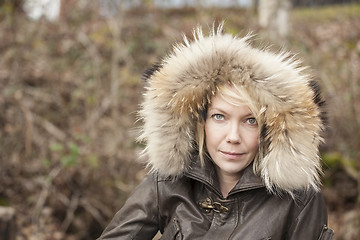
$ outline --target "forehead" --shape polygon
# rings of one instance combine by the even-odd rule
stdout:
[[[209,106],[209,110],[217,110],[222,111],[228,113],[239,113],[246,114],[250,113],[250,110],[248,106],[245,102],[240,99],[238,99],[228,96],[224,96],[219,94],[215,94],[211,99],[210,105]]]

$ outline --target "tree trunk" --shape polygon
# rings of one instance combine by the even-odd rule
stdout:
[[[13,208],[9,207],[4,207],[0,206],[0,240],[15,240],[16,230],[15,210]]]
[[[271,39],[275,40],[283,38],[287,36],[290,28],[289,23],[289,18],[291,7],[291,0],[259,0],[258,9],[259,25],[265,29],[266,29]]]

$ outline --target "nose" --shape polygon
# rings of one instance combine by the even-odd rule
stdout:
[[[241,142],[241,129],[240,124],[237,123],[237,122],[233,122],[228,125],[230,125],[227,131],[227,134],[226,141],[229,143],[237,144]]]

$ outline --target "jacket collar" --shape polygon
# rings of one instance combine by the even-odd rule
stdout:
[[[201,182],[205,184],[217,192],[221,195],[220,186],[214,164],[210,159],[205,159],[204,166],[201,166],[200,162],[201,161],[197,158],[192,161],[191,166],[187,172],[184,174],[190,178],[191,178]],[[253,169],[253,164],[251,164],[243,170],[243,175],[233,189],[230,191],[229,196],[235,193],[253,189],[265,187],[263,182],[260,177],[255,175]]]

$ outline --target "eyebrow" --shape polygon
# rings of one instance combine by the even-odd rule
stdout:
[[[214,107],[209,107],[208,111],[209,110],[213,110],[222,112],[226,112],[224,110]]]
[[[228,112],[223,110],[216,107],[211,107],[208,109],[208,113],[210,111],[216,111],[221,113],[228,114]],[[241,117],[248,118],[246,117],[251,117],[255,118],[254,114],[249,110],[249,113]]]
[[[228,114],[228,112],[221,109],[214,107],[216,108],[211,107],[208,109],[208,113],[210,111],[220,112],[223,113]]]

